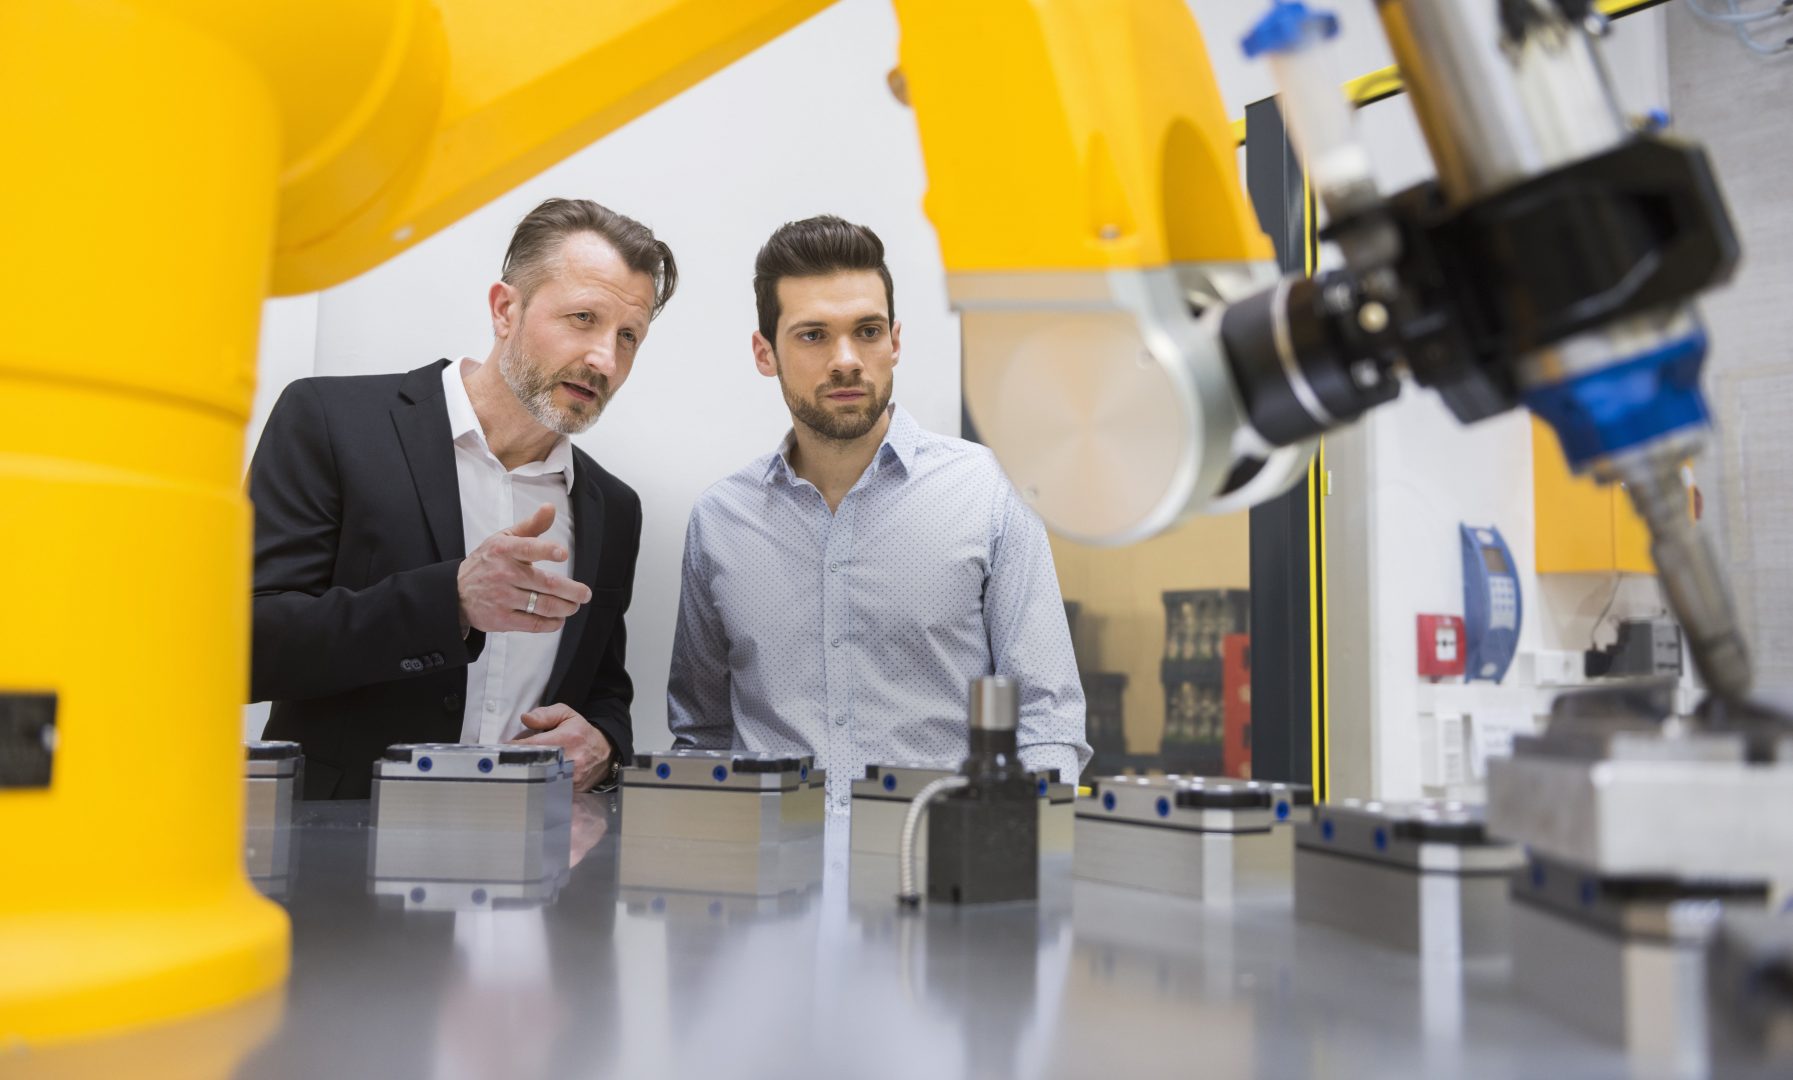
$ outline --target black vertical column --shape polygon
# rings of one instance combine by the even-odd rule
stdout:
[[[1313,734],[1314,688],[1310,626],[1310,582],[1318,569],[1309,543],[1309,525],[1317,495],[1308,479],[1281,497],[1250,510],[1252,762],[1253,778],[1307,783],[1313,781],[1316,749]],[[1246,107],[1246,185],[1263,228],[1274,243],[1278,263],[1285,273],[1305,272],[1311,233],[1304,177],[1275,99],[1267,99]]]

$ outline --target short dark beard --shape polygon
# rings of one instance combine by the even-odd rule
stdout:
[[[777,371],[782,392],[793,419],[807,427],[823,438],[838,442],[853,442],[863,437],[874,428],[887,410],[894,389],[894,379],[884,387],[881,396],[876,385],[866,381],[856,372],[850,380],[838,372],[832,374],[829,383],[815,392],[813,398],[804,398],[797,394],[785,378],[781,361]],[[825,393],[848,388],[858,388],[866,390],[868,407],[864,412],[833,413],[823,402]]]

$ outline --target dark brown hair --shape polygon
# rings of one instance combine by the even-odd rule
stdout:
[[[656,317],[674,293],[679,275],[671,249],[643,224],[587,199],[550,198],[533,209],[517,226],[504,259],[501,280],[520,290],[525,305],[549,272],[549,264],[567,237],[584,232],[595,234],[611,245],[631,270],[648,275],[655,283],[655,297],[649,318]]]
[[[884,245],[872,230],[831,215],[822,215],[786,224],[777,230],[759,251],[755,264],[754,287],[760,332],[775,348],[777,327],[781,312],[777,289],[779,280],[789,277],[814,277],[849,271],[876,271],[886,287],[887,315],[894,323],[894,289],[892,276],[884,260]]]

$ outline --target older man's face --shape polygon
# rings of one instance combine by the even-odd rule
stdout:
[[[526,302],[520,322],[505,342],[500,361],[500,373],[527,411],[544,427],[563,434],[575,434],[590,428],[629,375],[637,352],[647,335],[655,292],[652,276],[629,268],[610,243],[589,232],[567,237],[551,265],[550,273]]]

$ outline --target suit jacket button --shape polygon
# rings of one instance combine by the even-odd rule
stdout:
[[[456,713],[461,711],[463,707],[463,700],[460,694],[450,694],[443,698],[442,703],[444,711],[448,713]]]
[[[438,652],[432,653],[430,658],[433,665],[440,666],[444,664],[445,660],[442,654]]]

